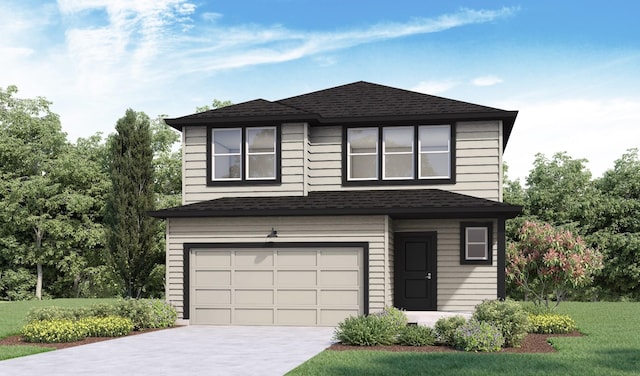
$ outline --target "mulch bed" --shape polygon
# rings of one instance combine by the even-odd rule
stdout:
[[[25,345],[61,349],[94,343],[123,337],[89,337],[79,341],[62,343],[32,343],[23,341],[19,335],[16,335],[0,339],[0,345]],[[139,331],[133,331],[126,336],[136,335],[161,330],[166,330],[172,328],[159,328],[155,329],[147,329]]]
[[[557,351],[546,341],[551,337],[570,337],[583,336],[578,331],[566,334],[528,334],[525,338],[520,348],[505,348],[500,351],[504,353],[552,353]],[[385,346],[352,346],[335,343],[327,349],[335,351],[354,350],[372,350],[398,352],[456,352],[461,351],[449,346],[403,346],[399,345]]]

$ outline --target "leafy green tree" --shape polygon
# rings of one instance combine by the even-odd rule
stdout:
[[[538,220],[577,229],[586,221],[590,220],[595,213],[597,193],[591,180],[591,174],[586,165],[587,159],[574,159],[563,152],[555,154],[549,161],[543,154],[537,154],[534,162],[534,166],[526,180],[527,187],[526,191],[525,212]]]
[[[630,149],[615,161],[614,168],[606,171],[602,177],[596,180],[595,185],[601,193],[601,203],[598,211],[588,229],[589,234],[588,239],[596,246],[603,250],[604,256],[604,268],[596,280],[608,295],[619,296],[625,296],[635,299],[640,299],[640,158],[638,154],[638,149]]]
[[[58,115],[50,111],[50,102],[43,98],[27,99],[16,98],[17,88],[10,85],[6,90],[0,89],[0,167],[0,244],[5,261],[9,267],[22,265],[35,266],[37,275],[35,290],[35,294],[38,299],[42,298],[43,267],[54,265],[59,261],[68,245],[69,237],[73,232],[66,220],[68,216],[65,191],[59,180],[60,172],[57,161],[68,149],[66,135],[62,132]]]
[[[117,121],[115,134],[110,143],[110,174],[112,186],[108,199],[106,219],[107,227],[107,244],[109,260],[125,286],[126,297],[138,297],[142,295],[155,264],[160,261],[161,255],[154,240],[158,230],[158,226],[154,219],[148,216],[147,212],[153,210],[155,206],[153,153],[149,118],[143,113],[139,113],[129,109],[122,118]]]
[[[589,248],[581,238],[570,231],[556,228],[547,223],[526,221],[521,228],[518,241],[509,243],[507,250],[506,278],[512,282],[537,304],[544,304],[548,309],[551,301],[554,298],[556,307],[570,291],[590,285],[593,281],[595,273],[602,268],[602,256],[599,251]]]
[[[206,105],[198,107],[196,107],[196,111],[197,113],[206,111],[213,110],[231,105],[233,104],[231,101],[227,100],[222,101],[217,99],[213,99],[211,105]]]
[[[180,205],[181,201],[182,183],[182,153],[180,148],[174,151],[174,147],[180,140],[180,135],[163,121],[166,115],[161,115],[152,121],[150,127],[151,131],[152,147],[154,157],[153,161],[155,181],[154,190],[157,196],[158,203],[157,208],[165,208]]]

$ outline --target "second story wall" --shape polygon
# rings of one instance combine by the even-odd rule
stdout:
[[[342,130],[341,126],[323,127],[311,127],[309,133],[309,191],[331,191],[345,189],[413,189],[436,188],[492,200],[501,200],[502,180],[502,140],[501,123],[497,121],[484,121],[480,122],[459,122],[456,126],[456,184],[429,184],[426,180],[424,185],[388,185],[380,186],[370,185],[354,187],[343,187],[342,182]]]
[[[289,195],[293,196],[304,195],[312,191],[331,191],[347,189],[413,189],[436,188],[492,200],[502,200],[502,127],[499,121],[481,121],[477,122],[460,122],[456,124],[455,146],[456,150],[456,184],[421,184],[417,185],[351,186],[346,187],[342,185],[342,126],[309,126],[305,123],[283,124],[281,128],[281,184],[271,185],[233,185],[207,186],[207,126],[187,126],[183,128],[183,204],[187,204],[224,197]]]
[[[307,127],[305,123],[297,123],[293,124],[283,124],[281,128],[281,184],[275,185],[261,185],[241,186],[229,185],[213,187],[207,185],[207,126],[188,126],[183,128],[183,196],[182,194],[183,204],[187,204],[224,197],[290,195],[303,195],[306,191],[305,171],[306,167],[307,141]]]

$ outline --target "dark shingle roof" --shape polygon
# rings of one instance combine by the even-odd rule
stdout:
[[[483,217],[498,216],[513,217],[521,212],[521,207],[437,189],[417,189],[413,190],[363,190],[312,192],[307,196],[232,197],[222,198],[151,212],[149,215],[160,218],[183,217],[232,217],[255,216],[350,215],[388,215],[399,218],[438,218],[464,216],[469,217]]]
[[[517,111],[508,111],[386,86],[367,82],[360,81],[348,84],[288,98],[273,102],[262,99],[255,100],[178,118],[165,119],[166,123],[179,130],[188,125],[234,126],[239,124],[250,125],[303,121],[316,126],[326,124],[340,124],[344,125],[361,123],[390,124],[399,125],[403,122],[428,121],[443,121],[498,120],[504,120],[504,142],[505,147],[517,115]]]

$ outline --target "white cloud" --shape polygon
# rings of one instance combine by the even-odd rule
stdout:
[[[472,84],[476,86],[492,86],[503,82],[504,81],[500,78],[496,76],[492,75],[486,75],[488,76],[483,76],[475,78],[471,81]]]
[[[442,81],[421,81],[415,86],[410,89],[410,90],[427,94],[436,95],[447,91],[459,85],[458,81],[448,80]]]
[[[215,22],[222,18],[224,16],[220,13],[214,12],[206,12],[201,15],[201,17],[202,19],[208,22]]]
[[[588,166],[594,177],[598,177],[605,171],[613,167],[614,163],[627,149],[640,147],[640,98],[614,98],[610,99],[588,99],[554,100],[531,102],[505,102],[500,104],[501,108],[520,110],[505,153],[505,159],[509,166],[509,178],[520,177],[522,182],[532,168],[535,154],[542,153],[550,158],[554,153],[565,151],[573,158],[585,158],[589,160]]]

